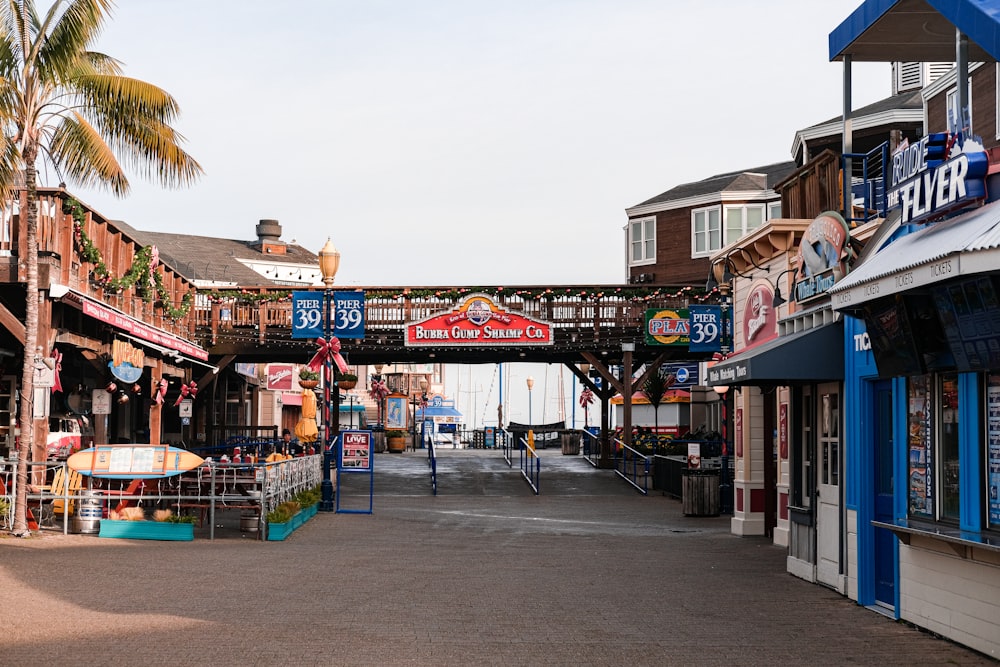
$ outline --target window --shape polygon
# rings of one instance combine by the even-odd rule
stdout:
[[[630,265],[654,263],[656,258],[655,245],[655,217],[649,217],[640,219],[631,220],[629,224],[629,261]]]
[[[773,202],[768,204],[768,220],[771,220],[781,218],[781,201]]]
[[[959,470],[959,398],[957,373],[945,373],[937,375],[914,376],[908,380],[908,440],[907,445],[908,467],[908,505],[910,514],[917,517],[958,522],[960,517]]]
[[[743,206],[725,206],[726,232],[725,245],[732,244],[748,233],[760,227],[764,223],[765,210],[764,205],[747,205]]]
[[[692,256],[699,256],[708,255],[719,250],[723,247],[720,211],[719,206],[692,211]]]

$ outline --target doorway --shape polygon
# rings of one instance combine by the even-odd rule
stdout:
[[[875,382],[873,389],[874,401],[874,488],[875,492],[874,519],[880,522],[893,523],[893,497],[894,493],[892,419],[892,398],[891,383],[887,381]],[[895,609],[895,581],[896,539],[890,531],[882,528],[874,528],[874,591],[876,604]]]
[[[840,487],[841,467],[840,428],[841,410],[839,390],[836,382],[818,386],[817,395],[817,497],[816,501],[817,581],[840,591]]]

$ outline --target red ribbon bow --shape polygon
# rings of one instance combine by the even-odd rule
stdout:
[[[190,395],[193,400],[196,396],[197,392],[197,384],[194,380],[188,384],[181,384],[180,393],[173,407],[178,407],[183,399],[184,399]]]
[[[168,386],[168,382],[165,378],[161,378],[157,386],[154,390],[154,396],[153,396],[155,403],[159,405],[163,403],[167,390]]]
[[[346,362],[340,354],[341,345],[339,340],[335,337],[331,337],[329,341],[323,338],[316,339],[316,344],[319,349],[307,365],[312,370],[318,372],[327,359],[332,359],[341,373],[345,373],[349,370]]]
[[[579,403],[582,407],[586,408],[588,405],[593,403],[595,399],[592,391],[588,388],[584,388],[581,394],[579,399]]]
[[[376,380],[372,382],[369,392],[369,395],[371,399],[379,403],[387,397],[390,392],[384,380]]]
[[[58,392],[62,393],[63,389],[61,383],[60,373],[61,371],[61,363],[62,355],[57,348],[53,348],[51,355],[54,361],[54,378],[52,390],[53,393]]]

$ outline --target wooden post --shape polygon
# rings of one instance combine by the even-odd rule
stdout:
[[[159,381],[163,376],[163,360],[158,358],[153,368],[155,369],[151,374],[150,384],[152,394],[149,412],[149,422],[150,444],[161,444],[162,438],[162,403],[158,403],[152,397],[156,395]]]

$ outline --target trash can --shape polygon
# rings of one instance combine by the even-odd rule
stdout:
[[[564,455],[578,455],[580,450],[579,436],[573,432],[566,432],[561,434],[561,453]]]
[[[78,534],[87,534],[98,533],[100,529],[100,521],[102,517],[102,498],[94,492],[82,491],[76,501],[77,505],[77,511],[71,522],[71,532]]]
[[[720,495],[719,486],[720,478],[718,470],[707,469],[683,469],[682,474],[682,508],[684,516],[718,516]]]

